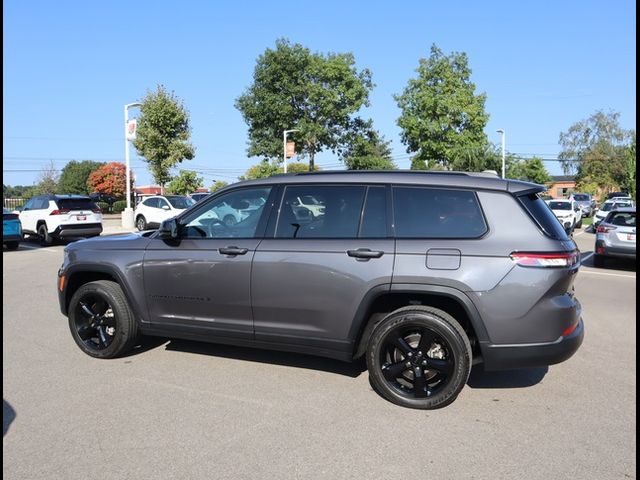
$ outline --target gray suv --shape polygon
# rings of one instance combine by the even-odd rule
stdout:
[[[280,176],[238,183],[219,191],[153,231],[86,240],[67,246],[58,280],[59,301],[76,344],[91,357],[112,358],[128,352],[143,334],[297,352],[350,361],[365,356],[372,385],[386,400],[408,407],[430,409],[449,405],[463,389],[473,364],[483,363],[486,371],[548,365],[568,360],[581,345],[584,327],[573,286],[580,263],[578,250],[538,193],[544,188],[536,184],[500,179],[494,175],[447,172],[323,172]],[[226,224],[215,212],[224,204],[241,212],[238,223]],[[313,212],[298,201],[308,198]]]

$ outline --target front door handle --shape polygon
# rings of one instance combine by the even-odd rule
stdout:
[[[354,250],[348,250],[347,253],[348,256],[356,258],[368,259],[375,258],[379,258],[385,253],[382,251],[373,251],[369,249],[365,248],[361,248]]]
[[[243,255],[247,253],[249,249],[245,248],[241,248],[234,246],[228,246],[230,247],[225,247],[219,248],[219,252],[220,254],[229,255]]]

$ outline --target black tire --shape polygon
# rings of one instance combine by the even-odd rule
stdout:
[[[594,267],[599,268],[604,268],[605,264],[605,259],[602,255],[594,254],[593,257],[593,261]]]
[[[469,340],[464,330],[454,318],[445,312],[436,308],[420,306],[410,306],[396,310],[384,318],[375,328],[369,340],[366,355],[371,384],[378,393],[386,399],[401,406],[419,409],[434,409],[441,408],[453,402],[467,382],[471,369],[472,352]]]
[[[147,229],[147,223],[145,218],[143,215],[139,215],[136,219],[136,226],[139,231],[142,231]]]
[[[234,226],[237,222],[236,218],[231,214],[227,214],[223,219],[224,224],[227,226]]]
[[[45,223],[43,223],[38,226],[37,233],[38,238],[41,246],[48,246],[52,244],[53,240],[51,236],[48,231],[47,227]]]
[[[19,242],[17,241],[13,242],[8,242],[4,243],[8,250],[13,250],[11,251],[18,249],[19,246]]]
[[[138,326],[134,315],[120,286],[115,282],[103,280],[83,284],[73,295],[69,305],[68,312],[69,326],[74,340],[83,352],[95,358],[113,358],[123,355],[134,347],[138,340]]]
[[[582,228],[583,220],[582,222],[582,218],[581,216],[578,222],[575,227],[576,228]]]

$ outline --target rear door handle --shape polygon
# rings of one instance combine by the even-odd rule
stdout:
[[[379,258],[385,253],[382,251],[373,251],[369,249],[365,248],[361,248],[354,250],[348,250],[347,253],[348,256],[356,258],[368,259],[375,258]]]
[[[219,253],[226,255],[243,255],[247,253],[249,249],[245,248],[241,248],[234,246],[228,246],[230,247],[225,247],[219,248]]]

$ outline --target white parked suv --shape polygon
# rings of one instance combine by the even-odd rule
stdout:
[[[154,195],[146,198],[137,205],[135,211],[134,215],[136,227],[141,231],[151,228],[157,228],[163,221],[174,217],[182,212],[196,203],[194,200],[188,197],[175,195],[164,195],[166,196]]]
[[[620,208],[631,208],[635,206],[633,201],[632,201],[631,197],[616,197],[611,199],[604,202],[596,212],[594,216],[593,222],[596,227],[606,218],[610,211]]]
[[[19,213],[24,235],[37,235],[42,245],[49,245],[56,239],[99,236],[102,231],[102,212],[90,197],[78,195],[42,195],[30,199]]]
[[[575,228],[582,228],[582,211],[577,202],[571,199],[554,199],[552,200],[548,200],[547,203],[566,231],[570,232]]]

